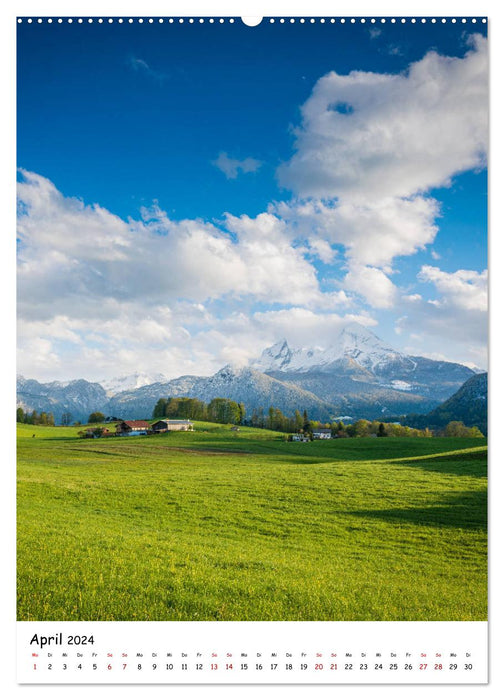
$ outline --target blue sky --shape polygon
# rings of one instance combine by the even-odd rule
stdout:
[[[245,362],[284,335],[294,344],[328,346],[343,323],[357,319],[399,350],[486,367],[487,168],[486,24],[432,24],[268,23],[252,28],[236,23],[90,24],[81,24],[18,24],[19,306],[19,372],[41,379],[83,377],[95,379],[142,370],[168,374],[211,373],[227,362]]]

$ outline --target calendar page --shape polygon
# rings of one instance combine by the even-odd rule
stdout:
[[[436,684],[488,683],[487,512],[487,255],[488,21],[481,14],[423,16],[299,14],[247,17],[225,15],[21,14],[15,19],[17,54],[17,676],[18,684]]]

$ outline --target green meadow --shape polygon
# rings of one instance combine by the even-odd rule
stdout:
[[[242,427],[237,434],[227,426],[199,423],[193,433],[88,440],[76,436],[79,429],[18,425],[18,620],[487,620],[486,444],[483,439],[444,438],[343,439],[302,444],[285,442],[281,434]]]

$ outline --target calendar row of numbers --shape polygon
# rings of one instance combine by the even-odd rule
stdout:
[[[473,664],[469,662],[459,663],[430,663],[426,662],[416,663],[411,662],[401,663],[340,663],[334,662],[326,663],[320,662],[310,663],[306,662],[296,663],[232,663],[202,662],[192,663],[156,662],[152,663],[138,662],[90,662],[86,663],[52,662],[33,662],[33,671],[63,671],[72,670],[81,671],[85,670],[100,671],[143,671],[147,672],[178,671],[208,671],[212,672],[223,671],[227,672],[238,671],[243,672],[252,671],[256,672],[267,671],[342,671],[349,672],[357,670],[361,672],[372,671],[438,671],[473,671]]]

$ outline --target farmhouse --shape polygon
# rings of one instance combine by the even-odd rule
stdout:
[[[98,427],[89,428],[89,427],[84,430],[79,432],[79,436],[87,438],[91,438],[110,437],[115,435],[107,427]]]
[[[176,431],[186,431],[193,430],[193,423],[188,420],[159,420],[152,424],[151,429],[157,433],[161,432]]]
[[[150,430],[150,426],[147,421],[139,420],[133,420],[131,421],[121,421],[116,427],[116,433],[119,435],[139,435],[146,434]]]
[[[331,439],[331,429],[321,428],[313,431],[313,438],[316,439]]]
[[[303,442],[309,442],[309,438],[302,434],[293,434],[290,439],[292,440],[290,441]]]

